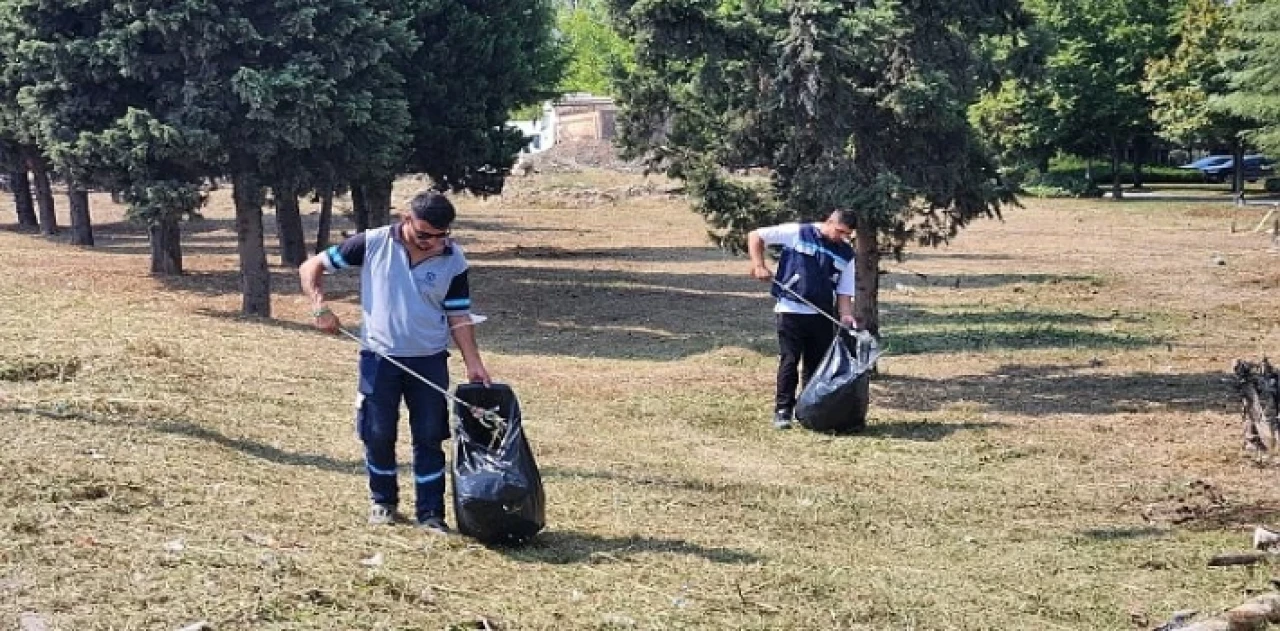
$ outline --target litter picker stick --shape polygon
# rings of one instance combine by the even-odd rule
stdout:
[[[344,328],[339,327],[340,332],[356,342],[364,349],[377,355],[402,370],[407,374],[434,389],[447,399],[461,405],[469,410],[477,419],[489,422],[497,422],[505,424],[505,421],[492,410],[487,410],[471,404],[453,395],[446,389],[427,379],[393,358],[369,347],[356,335]]]
[[[831,321],[838,327],[845,329],[850,329],[838,320],[806,299],[801,296],[790,287],[800,280],[800,274],[796,273],[790,278],[786,284],[779,282],[776,278],[771,279],[773,283],[789,293],[794,297]]]

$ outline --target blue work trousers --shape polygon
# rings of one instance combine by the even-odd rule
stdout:
[[[445,462],[442,443],[450,437],[447,401],[440,392],[374,353],[361,350],[359,362],[359,400],[356,421],[358,433],[364,445],[371,497],[374,503],[396,506],[399,499],[397,477],[396,447],[401,399],[408,409],[412,443],[416,518],[420,521],[430,515],[444,516]],[[447,351],[424,357],[394,357],[397,361],[443,389],[448,389]]]

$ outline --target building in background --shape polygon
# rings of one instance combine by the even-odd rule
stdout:
[[[509,121],[509,125],[520,130],[530,139],[524,153],[534,154],[549,149],[560,142],[603,141],[612,140],[616,134],[616,104],[612,98],[596,96],[584,93],[571,93],[554,102],[545,102],[539,119]]]

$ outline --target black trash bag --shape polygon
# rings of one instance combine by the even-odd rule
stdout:
[[[490,419],[477,418],[466,405],[455,402],[456,425],[452,474],[454,491],[454,511],[459,531],[484,543],[515,544],[526,542],[545,526],[545,495],[540,475],[532,452],[524,434],[518,400],[510,387],[504,384],[462,384],[455,389],[455,396],[469,405],[493,412]]]
[[[800,394],[795,410],[795,417],[802,426],[815,431],[833,433],[857,432],[865,429],[869,397],[870,372],[880,354],[874,336],[864,331],[854,332],[842,330],[836,337],[819,366]]]

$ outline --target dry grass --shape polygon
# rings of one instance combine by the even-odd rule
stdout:
[[[1266,572],[1204,567],[1209,555],[1246,546],[1248,524],[1280,520],[1276,464],[1243,456],[1234,397],[1225,381],[1233,357],[1257,357],[1276,348],[1277,276],[1268,237],[1229,231],[1254,225],[1263,213],[1192,202],[1038,202],[967,230],[952,246],[890,264],[883,285],[889,347],[873,392],[871,428],[866,436],[838,438],[767,429],[775,346],[766,291],[744,274],[744,262],[707,247],[700,220],[660,182],[602,173],[558,174],[518,180],[507,199],[465,200],[458,233],[472,257],[477,309],[493,318],[479,330],[491,371],[518,390],[547,487],[549,527],[532,547],[491,549],[399,528],[367,529],[360,449],[350,431],[355,352],[350,343],[308,331],[293,272],[276,269],[276,321],[241,320],[229,204],[224,190],[184,235],[189,275],[167,281],[146,276],[146,235],[124,223],[106,198],[93,198],[100,247],[88,251],[6,229],[0,232],[7,270],[0,278],[0,424],[8,439],[0,443],[0,626],[13,627],[22,611],[36,612],[61,629],[174,629],[204,619],[217,629],[614,628],[1123,629],[1157,623],[1176,609],[1219,610],[1266,586]],[[341,316],[353,320],[355,283],[335,278]]]

